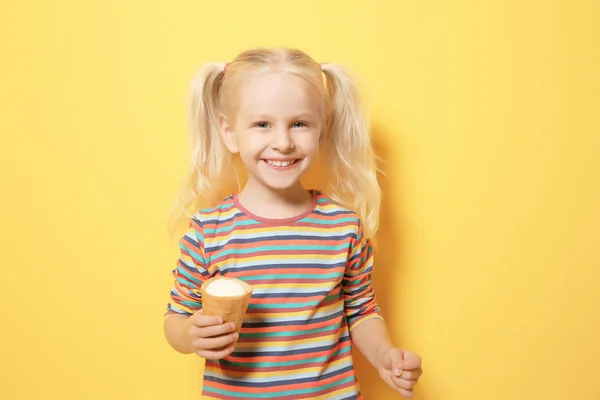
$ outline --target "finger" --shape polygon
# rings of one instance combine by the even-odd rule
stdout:
[[[199,312],[191,316],[190,318],[192,325],[197,327],[201,327],[217,325],[223,324],[223,318],[220,316],[209,316],[203,315],[202,309]]]
[[[190,333],[192,337],[203,337],[205,338],[219,336],[235,331],[235,323],[223,323],[225,324],[207,326],[203,327],[192,327]]]
[[[232,353],[234,349],[234,346],[229,346],[222,349],[216,350],[200,350],[196,352],[197,355],[206,359],[211,360],[218,360],[226,357]]]
[[[394,383],[390,374],[388,373],[383,372],[383,371],[384,370],[380,371],[380,376],[383,381],[391,388],[397,391],[400,389],[394,384]]]
[[[418,380],[419,378],[422,374],[422,368],[417,368],[419,369],[401,371],[403,372],[400,375],[396,374],[397,377],[407,380]]]
[[[239,338],[237,332],[229,334],[220,336],[212,337],[203,337],[194,339],[192,343],[195,349],[209,349],[213,350],[222,348],[231,344]]]
[[[417,383],[417,381],[415,380],[406,380],[390,374],[390,377],[396,387],[402,389],[408,390],[412,390]]]
[[[412,389],[405,389],[396,385],[393,379],[391,374],[387,374],[385,375],[381,375],[382,378],[387,385],[394,390],[399,393],[405,398],[409,399],[413,397],[414,394]]]

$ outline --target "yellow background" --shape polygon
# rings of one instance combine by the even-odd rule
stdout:
[[[600,400],[600,162],[599,3],[595,1],[346,1],[25,1],[4,3],[0,11],[1,55],[0,91],[1,273],[0,399],[199,399],[201,359],[174,353],[163,339],[162,318],[178,248],[166,233],[166,215],[186,166],[187,146],[183,102],[186,85],[198,64],[210,60],[226,61],[245,48],[263,44],[301,47],[319,60],[349,64],[368,89],[378,149],[385,161],[383,220],[375,283],[396,343],[422,354],[425,373],[416,396],[417,400]],[[367,400],[397,399],[361,359],[359,373]]]

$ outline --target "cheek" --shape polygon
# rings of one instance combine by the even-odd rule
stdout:
[[[242,154],[243,158],[252,158],[256,157],[262,153],[266,145],[264,136],[257,135],[247,134],[238,136],[238,145],[240,149],[240,153]]]
[[[314,154],[318,153],[320,142],[320,138],[318,134],[312,134],[301,137],[297,143],[297,145],[301,148],[304,153],[309,154]]]

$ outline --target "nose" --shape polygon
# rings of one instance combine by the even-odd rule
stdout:
[[[289,152],[293,150],[295,146],[290,133],[288,129],[280,129],[273,132],[272,144],[272,148],[279,151],[283,153]]]

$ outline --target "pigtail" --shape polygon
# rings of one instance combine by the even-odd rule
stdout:
[[[371,142],[370,125],[356,86],[352,78],[341,66],[334,64],[323,64],[322,70],[326,78],[326,88],[329,95],[329,111],[325,141],[325,150],[332,174],[332,190],[331,197],[335,200],[356,212],[363,224],[366,236],[373,239],[379,225],[379,213],[381,197],[381,190],[377,180],[377,171],[376,158]]]
[[[232,156],[225,146],[219,130],[219,91],[223,82],[225,63],[206,63],[199,69],[190,84],[187,102],[188,106],[187,113],[189,138],[191,149],[191,158],[188,170],[175,205],[171,213],[170,225],[173,233],[182,219],[188,219],[191,211],[195,211],[206,205],[216,202],[222,193],[225,173],[230,171],[232,164]]]

